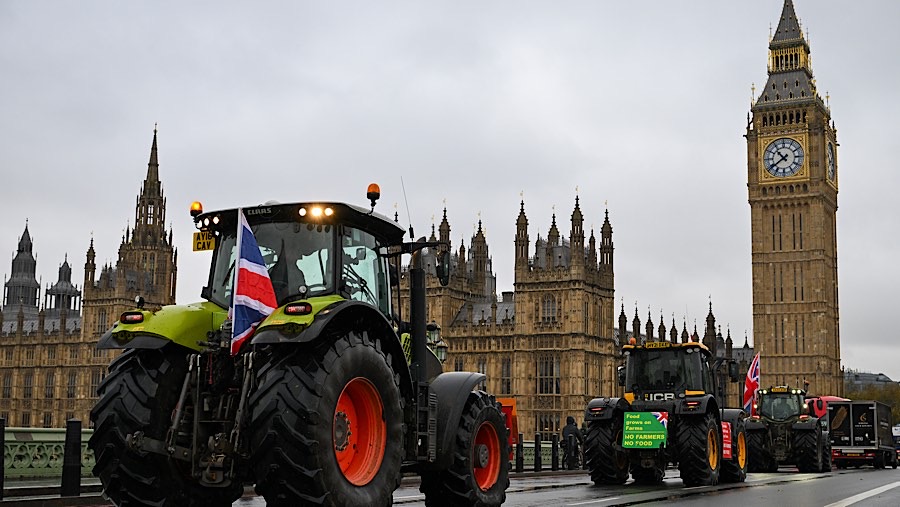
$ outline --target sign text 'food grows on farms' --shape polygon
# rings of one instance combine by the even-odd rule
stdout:
[[[665,412],[627,412],[624,419],[623,438],[622,446],[625,448],[652,449],[658,448],[666,442],[667,434],[667,426],[668,414]]]

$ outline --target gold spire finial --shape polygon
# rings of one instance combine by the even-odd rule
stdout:
[[[578,195],[579,191],[579,187],[577,184],[575,188],[576,195]]]
[[[755,101],[755,93],[756,95],[755,88],[755,83],[751,83],[751,100],[750,102],[752,106],[754,99]]]

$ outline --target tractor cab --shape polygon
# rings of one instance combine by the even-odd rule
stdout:
[[[692,342],[682,344],[666,342],[648,342],[642,345],[631,344],[623,346],[623,353],[626,359],[624,373],[625,398],[631,400],[655,401],[672,400],[693,394],[713,393],[713,381],[708,361],[710,356],[708,349],[700,343]]]
[[[298,203],[294,204],[272,204],[242,209],[258,244],[280,306],[292,301],[332,295],[368,303],[390,316],[390,283],[388,256],[389,247],[402,243],[404,230],[387,218],[356,206],[340,203]],[[237,242],[238,209],[196,214],[194,220],[197,228],[214,239],[209,245],[213,255],[208,283],[201,296],[227,309],[231,297]]]
[[[757,404],[757,412],[760,417],[769,419],[773,421],[782,422],[799,419],[802,416],[809,416],[809,410],[805,398],[805,392],[800,389],[792,389],[786,386],[779,386],[759,391],[759,398]]]

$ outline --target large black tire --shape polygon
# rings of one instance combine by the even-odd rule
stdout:
[[[824,442],[823,447],[823,472],[831,472],[833,468],[832,457],[832,451],[831,447],[830,438],[823,435]]]
[[[748,462],[748,471],[752,473],[755,472],[776,472],[778,467],[777,463],[772,454],[768,444],[768,439],[766,430],[760,430],[747,432]]]
[[[821,431],[817,429],[815,430],[794,431],[793,445],[795,456],[795,460],[798,470],[803,473],[817,473],[822,471],[823,460],[821,440]]]
[[[283,345],[271,349],[266,362],[257,371],[257,389],[250,399],[250,465],[257,478],[256,489],[269,506],[388,506],[401,479],[400,469],[403,452],[403,413],[394,361],[404,361],[384,352],[376,341],[365,332],[351,332],[340,336],[324,338],[316,348],[306,348],[296,345]]]
[[[720,477],[722,482],[736,483],[745,481],[748,468],[748,457],[747,436],[744,421],[740,419],[732,424],[731,433],[731,459],[723,459]]]
[[[612,420],[592,421],[588,422],[584,448],[585,461],[593,482],[598,485],[622,484],[627,481],[629,473],[629,462],[627,454],[620,448],[622,433],[622,414],[616,413]]]
[[[468,396],[455,437],[452,460],[449,469],[434,471],[422,471],[420,490],[425,496],[426,507],[499,507],[506,500],[506,490],[509,485],[508,437],[505,419],[500,406],[493,396],[481,391],[474,391]]]
[[[704,416],[688,417],[681,418],[676,430],[676,442],[680,474],[685,486],[705,486],[718,484],[721,464],[721,429],[713,413],[708,413]]]
[[[202,487],[191,480],[187,464],[159,454],[133,450],[126,443],[127,435],[140,431],[148,438],[164,441],[187,369],[187,351],[171,344],[159,350],[128,350],[113,361],[109,368],[109,373],[98,388],[99,399],[89,415],[95,428],[88,444],[95,454],[96,462],[92,472],[100,479],[106,495],[118,506],[183,506],[200,507],[229,506],[243,493],[243,484],[235,483],[225,488]]]
[[[881,469],[885,468],[885,462],[884,455],[881,451],[876,451],[874,459],[872,463],[875,469]]]

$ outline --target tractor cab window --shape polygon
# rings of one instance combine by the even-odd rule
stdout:
[[[292,222],[269,222],[251,226],[280,305],[292,299],[310,297],[334,292],[333,264],[334,260],[334,227],[327,225]],[[235,264],[235,232],[220,235],[213,260],[211,284],[209,288],[210,300],[224,307],[230,306]]]
[[[691,349],[676,349],[655,349],[633,350],[628,352],[629,356],[626,365],[626,386],[628,391],[663,391],[682,392],[686,390],[698,390],[703,383],[701,376],[700,359],[700,354]]]
[[[801,412],[801,400],[799,396],[792,394],[774,394],[770,393],[760,397],[759,413],[774,420],[783,421],[795,416],[798,416]]]
[[[351,299],[368,303],[376,307],[386,316],[390,316],[390,300],[388,267],[386,259],[379,255],[380,246],[372,235],[364,231],[350,227],[344,227],[341,239],[341,292]]]

